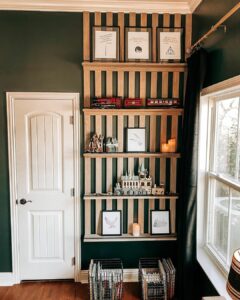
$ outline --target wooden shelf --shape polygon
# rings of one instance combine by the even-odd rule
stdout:
[[[84,242],[131,242],[150,241],[175,241],[177,240],[177,236],[175,235],[156,235],[156,236],[148,234],[143,234],[138,237],[134,237],[133,235],[129,234],[124,234],[121,236],[103,236],[95,234],[91,234],[89,235],[85,235],[84,238]]]
[[[85,200],[92,200],[90,199],[100,200],[104,199],[108,200],[115,199],[113,200],[124,199],[178,199],[179,197],[180,196],[176,194],[176,195],[171,194],[171,195],[150,195],[140,195],[128,196],[124,195],[120,196],[103,194],[101,195],[87,194],[82,198]]]
[[[126,71],[126,72],[130,71],[139,72],[143,71],[152,72],[156,71],[161,72],[183,72],[187,70],[187,64],[185,63],[159,63],[137,62],[99,62],[93,61],[95,62],[83,62],[82,64],[84,71]]]
[[[147,152],[149,153],[135,152],[127,152],[129,153],[123,152],[107,153],[103,152],[105,153],[84,153],[83,156],[87,158],[131,158],[155,158],[180,158],[182,154],[178,153],[153,153]]]
[[[88,116],[95,115],[110,115],[114,116],[115,115],[119,116],[124,115],[134,115],[145,116],[152,115],[150,116],[165,115],[180,116],[184,114],[184,109],[182,108],[146,108],[126,109],[98,109],[85,108],[83,111],[85,115],[90,115]]]

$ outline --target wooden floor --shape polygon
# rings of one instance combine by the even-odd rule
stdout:
[[[88,288],[88,284],[83,284],[71,282],[32,282],[30,283],[24,283],[16,285],[9,287],[0,287],[0,300],[89,300]],[[124,289],[123,300],[130,300],[141,299],[139,289],[138,283],[124,283]]]

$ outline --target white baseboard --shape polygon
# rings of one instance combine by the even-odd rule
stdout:
[[[124,269],[123,272],[123,281],[126,282],[138,282],[138,269]],[[81,270],[80,273],[80,282],[84,284],[88,283],[88,270]]]
[[[13,273],[9,272],[10,273],[0,273],[0,286],[11,286],[15,284],[15,279]]]

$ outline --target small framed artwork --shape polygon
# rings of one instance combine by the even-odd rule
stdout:
[[[159,28],[157,29],[158,61],[161,62],[179,62],[182,60],[183,48],[182,50],[183,44],[182,40],[183,34],[183,29],[181,28]]]
[[[107,211],[102,211],[102,235],[105,236],[118,236],[122,235],[122,212],[119,210],[110,211],[106,210]]]
[[[170,211],[168,210],[151,210],[150,213],[150,221],[151,235],[155,235],[170,234]]]
[[[129,152],[145,152],[146,150],[146,129],[144,128],[127,128],[127,147],[126,151]]]
[[[151,61],[151,28],[142,28],[128,27],[126,28],[125,29],[125,60],[128,61]]]
[[[106,27],[94,26],[93,29],[93,60],[96,61],[119,61],[119,28],[117,27]]]

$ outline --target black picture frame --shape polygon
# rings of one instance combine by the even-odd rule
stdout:
[[[126,27],[125,30],[125,61],[128,62],[151,62],[152,60],[152,28],[146,27]],[[136,56],[136,58],[131,58],[129,54],[129,32],[136,32],[134,33],[143,32],[147,32],[148,34],[148,58],[140,59],[142,58],[137,58],[137,51],[141,51],[142,50],[141,46],[135,48]]]
[[[184,61],[184,29],[181,27],[158,27],[157,30],[157,61],[160,62],[164,63],[165,62],[172,63],[170,62],[175,63]],[[169,33],[169,37],[171,37],[171,33],[175,33],[178,32],[180,33],[180,46],[179,44],[180,57],[171,59],[171,55],[169,53],[169,58],[167,59],[161,58],[161,53],[163,45],[161,45],[160,37],[161,33]]]
[[[150,210],[150,234],[153,235],[170,235],[171,233],[171,223],[170,214],[170,210]],[[164,213],[164,218],[166,222],[166,216],[167,218],[167,225],[163,226],[162,230],[153,229],[153,226],[158,228],[158,226],[154,226],[154,224],[156,220],[152,218],[155,218],[156,217],[153,216],[154,214],[159,215],[159,222],[162,222],[161,221],[161,216],[163,219],[163,215]],[[159,223],[159,229],[161,224]],[[161,215],[162,213],[162,217]],[[167,213],[167,217],[166,215]]]
[[[104,236],[121,236],[122,234],[122,211],[120,210],[102,210],[101,213],[101,235]],[[117,219],[116,222],[118,221],[119,223],[119,226],[117,232],[111,232],[111,228],[110,227],[114,225],[108,222],[112,222],[116,219],[112,220],[106,220],[106,216],[107,214],[111,215],[118,214],[119,216],[119,221]],[[109,226],[109,230],[107,233],[107,229],[106,226]]]
[[[93,26],[92,31],[92,60],[95,61],[105,61],[118,62],[119,60],[119,27],[115,26],[116,27],[108,26]],[[96,58],[96,51],[95,47],[97,46],[96,43],[96,31],[112,32],[115,31],[116,33],[116,58]]]
[[[146,152],[146,127],[135,128],[133,127],[128,127],[130,128],[126,128],[126,152],[135,152],[137,153]],[[144,136],[140,137],[142,136],[139,137],[139,142],[131,140],[133,135],[134,135],[134,131],[139,135],[143,134]],[[143,142],[143,146],[142,144]],[[137,139],[137,136],[136,137]]]

